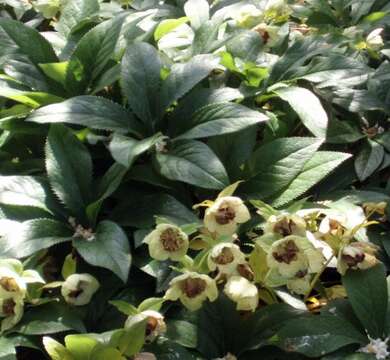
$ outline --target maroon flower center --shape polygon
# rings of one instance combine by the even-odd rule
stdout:
[[[343,262],[344,261],[348,266],[349,267],[353,267],[364,261],[365,258],[365,254],[363,253],[353,256],[345,254],[342,255]]]
[[[172,252],[176,251],[181,248],[184,242],[178,230],[172,228],[168,228],[162,232],[160,236],[160,240],[162,244],[165,251]]]
[[[284,237],[292,234],[296,225],[291,219],[283,218],[283,219],[279,221],[275,224],[273,230],[275,231],[274,232],[278,233]]]
[[[12,292],[17,292],[19,289],[19,287],[14,278],[8,277],[2,277],[0,280],[0,285],[5,291]]]
[[[189,278],[181,282],[181,290],[186,294],[188,298],[194,298],[202,293],[203,293],[206,288],[207,284],[206,283],[203,279],[195,278]]]
[[[3,301],[2,312],[7,316],[11,316],[15,314],[14,310],[16,305],[16,304],[12,298],[11,298]]]
[[[297,253],[299,252],[299,248],[297,246],[294,241],[290,240],[286,242],[279,246],[278,250],[272,253],[272,254],[274,258],[277,262],[282,263],[290,264],[292,261],[297,260]]]
[[[213,258],[213,261],[217,264],[221,265],[225,265],[233,262],[234,258],[234,256],[232,252],[228,247],[224,247],[218,256]]]
[[[215,217],[216,222],[221,225],[225,225],[229,223],[233,220],[234,220],[236,214],[235,213],[234,209],[231,208],[227,205],[224,205],[220,206]]]

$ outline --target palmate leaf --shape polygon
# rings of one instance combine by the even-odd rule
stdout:
[[[92,171],[92,161],[89,153],[87,149],[73,134],[69,129],[62,125],[56,124],[51,126],[48,136],[45,149],[46,155],[46,167],[49,180],[53,190],[59,198],[76,218],[80,221],[85,220],[85,210],[91,199]]]
[[[95,232],[92,240],[80,239],[74,239],[73,244],[80,254],[89,264],[105,268],[113,272],[124,282],[126,282],[128,278],[131,262],[131,257],[128,239],[125,233],[116,223],[109,221],[104,221],[99,223]]]
[[[167,153],[161,152],[156,154],[157,165],[161,174],[171,180],[176,180],[185,182],[202,188],[213,189],[222,189],[229,185],[229,180],[224,166],[208,146],[201,142],[192,140],[178,140],[173,143],[172,147]]]
[[[257,111],[248,108],[242,105],[233,103],[216,103],[203,107],[193,115],[186,125],[188,129],[187,131],[177,137],[177,139],[193,139],[209,137],[233,133],[267,120],[267,116]]]
[[[82,96],[78,96],[57,104],[53,104],[39,109],[35,111],[26,120],[38,123],[66,123],[79,125],[96,129],[114,131],[124,133],[129,132],[139,137],[144,131],[141,124],[135,119],[131,113],[119,105],[107,99],[95,96],[86,95]]]

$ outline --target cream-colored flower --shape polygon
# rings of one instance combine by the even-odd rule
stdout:
[[[137,315],[129,316],[125,323],[125,328],[130,328],[134,324],[138,322],[142,321],[146,319],[147,321],[146,326],[146,330],[145,339],[147,342],[151,342],[164,333],[165,333],[167,328],[164,320],[164,316],[160,313],[156,311],[152,310],[146,310]]]
[[[240,276],[232,276],[228,281],[225,286],[224,291],[227,296],[233,301],[237,303],[237,310],[248,311],[255,311],[258,305],[259,301],[258,291],[257,287],[245,278]]]
[[[311,277],[309,274],[302,272],[301,274],[297,273],[295,278],[291,279],[288,280],[286,284],[288,289],[293,292],[297,294],[303,295],[307,294],[310,290],[310,287]]]
[[[277,236],[285,237],[290,235],[305,236],[306,230],[306,224],[305,220],[301,217],[297,215],[293,214],[283,214],[278,215],[272,215],[268,218],[266,223],[264,227],[264,233],[273,233],[279,235]]]
[[[134,356],[134,360],[157,360],[157,358],[153,353],[147,352],[141,352],[143,353],[139,353]]]
[[[246,263],[245,256],[238,246],[232,243],[220,243],[213,247],[209,254],[208,259],[208,266],[211,271],[215,271],[217,268],[221,274],[229,275],[237,272],[237,265]]]
[[[321,269],[325,260],[321,251],[317,249],[305,238],[292,235],[276,241],[273,243],[267,256],[267,265],[272,270],[277,270],[282,277],[289,278],[299,277],[302,272],[307,273],[316,273]]]
[[[383,39],[381,35],[382,34],[384,29],[382,28],[378,28],[369,33],[366,39],[366,43],[368,47],[369,48],[375,51],[377,51],[381,49],[384,45]]]
[[[88,304],[91,300],[96,291],[99,289],[100,285],[96,278],[89,274],[71,274],[65,281],[62,285],[61,293],[67,303],[76,306],[82,306]]]
[[[264,44],[268,47],[273,47],[278,42],[280,38],[279,33],[280,28],[277,26],[269,25],[265,23],[260,23],[253,28],[254,31],[258,32],[262,39]]]
[[[355,270],[359,269],[364,270],[372,267],[376,265],[379,261],[375,255],[378,249],[374,244],[363,242],[354,242],[344,247],[339,251],[338,258],[337,269],[340,274],[344,275],[349,268]]]
[[[216,300],[218,296],[218,291],[215,280],[206,275],[200,274],[193,272],[187,272],[173,279],[170,283],[170,287],[165,294],[164,298],[168,300],[175,300],[179,299],[185,307],[192,311],[198,310],[202,305],[203,302],[208,298],[211,302]]]
[[[206,209],[204,220],[205,227],[211,232],[215,232],[221,235],[233,235],[237,229],[237,225],[246,222],[250,219],[250,214],[248,209],[240,198],[232,196],[218,198],[213,204],[213,205]]]
[[[157,260],[162,261],[169,259],[174,261],[178,261],[182,259],[186,254],[188,250],[189,242],[187,234],[183,232],[180,228],[174,225],[168,224],[159,224],[152,232],[145,237],[144,242],[148,244],[149,248],[149,252],[151,257]]]
[[[0,329],[0,333],[10,329],[20,321],[23,315],[24,311],[24,303],[22,298],[19,298],[10,296],[6,298],[0,297],[0,322],[1,324]]]

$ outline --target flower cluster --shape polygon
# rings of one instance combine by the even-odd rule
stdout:
[[[10,329],[22,319],[24,312],[24,304],[27,298],[28,286],[29,283],[44,283],[44,281],[38,273],[34,270],[24,270],[21,262],[14,259],[5,259],[0,261],[0,320],[1,324],[0,329],[0,333]]]

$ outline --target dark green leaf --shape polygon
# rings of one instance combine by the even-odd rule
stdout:
[[[373,174],[377,168],[381,165],[384,155],[384,150],[383,146],[373,141],[368,140],[363,147],[357,156],[355,160],[355,170],[358,177],[360,181],[366,180],[369,176]]]

